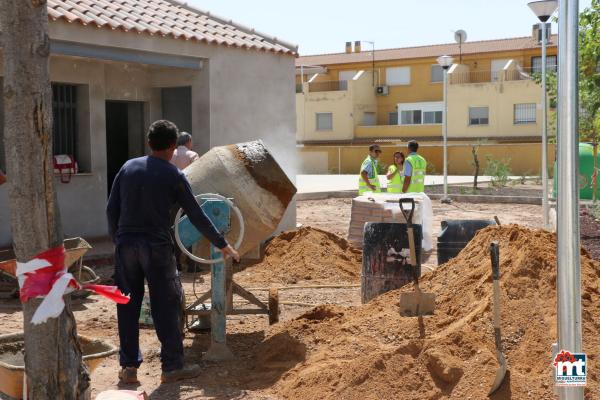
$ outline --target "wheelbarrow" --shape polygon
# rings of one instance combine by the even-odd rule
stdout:
[[[10,334],[0,335],[0,393],[4,393],[12,398],[19,399],[23,398],[24,353],[24,337],[22,332]],[[83,360],[91,372],[105,359],[118,353],[118,348],[114,345],[106,341],[87,337],[82,335],[78,335],[82,350]]]
[[[90,284],[98,282],[99,278],[92,269],[82,264],[83,260],[82,258],[92,246],[82,238],[81,237],[64,239],[65,255],[65,265],[70,273],[82,284]],[[17,297],[19,292],[18,283],[16,272],[17,265],[15,253],[12,249],[0,251],[0,298],[6,298]],[[80,296],[90,294],[86,291],[83,291]]]

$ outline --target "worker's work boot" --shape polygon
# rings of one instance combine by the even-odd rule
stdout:
[[[189,364],[180,369],[174,370],[172,371],[162,372],[161,379],[161,383],[169,383],[192,378],[199,376],[201,373],[201,367],[196,364]]]
[[[133,367],[124,367],[126,368],[122,368],[118,375],[119,377],[120,383],[125,384],[137,384],[140,382],[137,378],[137,368]]]

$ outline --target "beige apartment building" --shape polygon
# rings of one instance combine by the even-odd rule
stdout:
[[[406,148],[406,140],[415,139],[420,142],[423,155],[428,159],[433,172],[442,170],[443,71],[436,61],[440,55],[451,55],[455,61],[448,71],[448,107],[449,173],[471,175],[472,145],[479,146],[479,157],[485,163],[485,156],[507,160],[514,174],[540,174],[541,150],[541,88],[535,81],[541,70],[541,49],[538,39],[539,33],[535,25],[531,36],[506,39],[425,46],[371,51],[364,51],[358,42],[343,53],[299,57],[296,61],[296,79],[297,147],[303,173],[356,173],[370,143],[378,143],[384,148],[383,161],[390,164],[393,151]],[[551,73],[556,70],[557,36],[552,34],[549,41],[547,64]],[[549,152],[552,164],[554,151],[551,145]]]

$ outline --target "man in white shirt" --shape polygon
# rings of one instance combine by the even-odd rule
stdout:
[[[182,132],[178,138],[177,143],[177,147],[170,162],[178,168],[178,169],[183,170],[193,162],[199,158],[199,156],[196,152],[192,151],[192,136],[186,132]]]

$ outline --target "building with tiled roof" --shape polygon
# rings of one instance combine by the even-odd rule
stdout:
[[[282,168],[291,171],[295,154],[294,97],[294,64],[297,53],[297,46],[226,19],[172,0],[48,0],[49,33],[51,42],[50,72],[53,85],[54,153],[71,155],[77,162],[80,170],[66,183],[56,183],[65,235],[92,238],[106,235],[105,209],[107,194],[116,173],[127,159],[147,154],[145,131],[152,121],[163,118],[173,120],[180,129],[192,133],[195,152],[202,154],[213,146],[259,139],[263,140],[279,160],[287,162]],[[0,220],[8,221],[10,212],[0,186]],[[9,223],[0,226],[0,246],[9,244],[11,240]],[[4,170],[3,141],[0,137],[0,169]],[[289,220],[283,227],[295,227],[295,221]]]
[[[531,36],[502,39],[387,49],[371,50],[371,44],[346,42],[346,52],[300,56],[296,60],[297,139],[302,173],[356,173],[365,155],[365,148],[372,143],[381,143],[385,153],[384,164],[389,162],[394,151],[406,151],[406,142],[411,139],[420,140],[422,154],[427,158],[432,171],[442,171],[443,71],[436,59],[444,54],[453,57],[453,64],[448,71],[448,139],[451,145],[449,166],[450,174],[472,174],[473,145],[480,148],[482,171],[486,163],[486,154],[498,160],[510,160],[512,173],[532,175],[541,170],[541,87],[531,78],[540,72],[541,64],[539,34],[536,24]],[[558,37],[552,34],[548,44],[548,66],[555,72]]]
[[[458,55],[460,53],[465,56],[470,55],[475,55],[480,56],[486,53],[492,53],[535,50],[539,50],[539,43],[530,36],[522,37],[466,42],[459,46],[459,43],[451,43],[421,46],[375,50],[375,62],[427,58],[436,58],[441,55],[448,54]],[[298,57],[296,61],[296,66],[305,65],[324,65],[356,63],[372,61],[372,55],[370,50],[366,50],[358,52],[309,55]],[[556,46],[557,42],[557,35],[553,35],[548,44]]]
[[[298,48],[275,38],[209,13],[172,0],[48,0],[48,15],[51,21],[60,21],[98,28],[192,41],[210,44],[214,44],[294,55]]]

